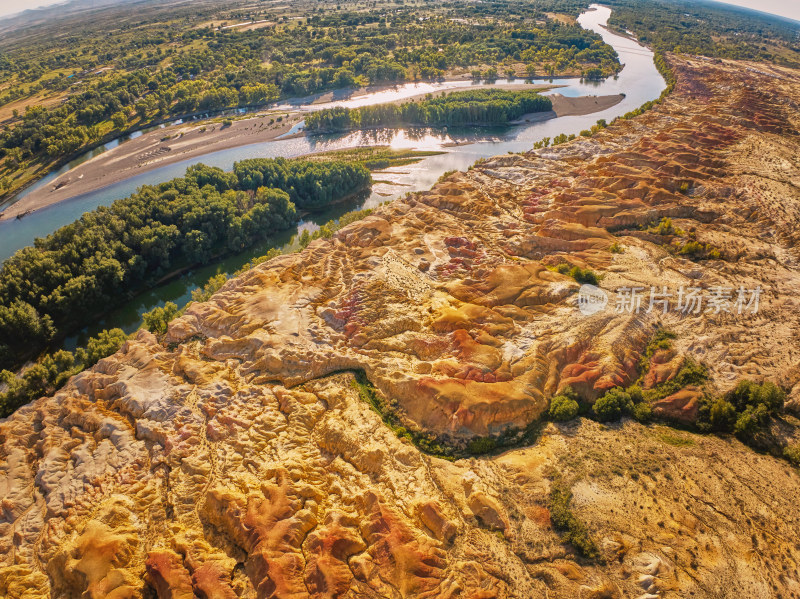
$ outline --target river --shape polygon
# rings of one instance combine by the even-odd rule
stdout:
[[[297,227],[243,253],[191,272],[128,301],[80,334],[67,340],[68,348],[103,328],[120,327],[129,332],[139,327],[141,313],[172,300],[182,306],[189,301],[192,291],[219,272],[231,273],[254,257],[262,255],[272,247],[286,247],[300,230],[312,230],[347,211],[376,206],[410,192],[429,189],[443,173],[452,170],[464,170],[481,158],[529,150],[536,141],[563,133],[574,134],[591,127],[599,119],[612,120],[658,97],[667,85],[654,66],[652,51],[631,39],[611,33],[604,27],[611,13],[609,8],[593,5],[577,19],[583,27],[596,32],[616,50],[624,67],[618,76],[597,82],[585,82],[578,79],[558,79],[552,82],[562,86],[549,92],[569,96],[625,94],[625,98],[612,108],[587,115],[561,117],[496,131],[382,130],[321,137],[282,139],[210,153],[201,157],[154,169],[124,181],[37,211],[20,220],[0,221],[0,260],[5,260],[17,250],[77,219],[85,212],[131,194],[141,185],[157,183],[181,176],[189,165],[199,162],[229,170],[237,160],[261,157],[295,157],[311,153],[357,146],[387,145],[392,147],[446,152],[407,166],[394,168],[375,174],[375,178],[392,184],[376,183],[370,196],[306,217]],[[361,106],[383,103],[438,90],[465,86],[461,82],[413,83],[350,97],[343,96],[326,104],[287,103],[281,106],[293,110],[315,110],[332,106]],[[59,170],[59,174],[90,158],[90,154]],[[498,81],[498,87],[527,81]],[[548,80],[532,80],[535,85],[552,83]],[[48,175],[46,182],[58,175]]]

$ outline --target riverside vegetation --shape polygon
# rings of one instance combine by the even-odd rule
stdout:
[[[80,347],[74,352],[61,350],[45,355],[33,364],[17,373],[7,370],[0,370],[0,385],[4,386],[0,394],[0,418],[7,417],[18,408],[39,397],[56,392],[73,376],[95,364],[101,359],[114,354],[128,338],[123,330],[116,328],[102,331],[96,336],[89,339],[85,347]],[[191,302],[181,309],[173,301],[142,314],[142,327],[155,334],[165,334],[169,322],[188,308],[191,303],[206,301],[228,281],[231,276],[236,276],[283,253],[279,248],[273,248],[264,255],[250,261],[231,275],[220,273],[210,278],[203,287],[193,290]],[[306,230],[299,236],[296,251],[303,249],[316,239],[329,238],[342,227],[372,214],[372,208],[345,213],[335,221],[329,221],[312,234]],[[392,155],[387,152],[381,152],[385,155]]]
[[[10,415],[17,408],[42,395],[55,392],[72,376],[93,365],[100,359],[116,352],[128,336],[120,329],[102,330],[96,337],[88,339],[86,346],[72,352],[61,350],[40,356],[36,362],[16,372],[5,370],[0,371],[0,385],[4,385],[0,391],[0,418]],[[379,146],[366,148],[354,148],[321,153],[307,156],[304,163],[342,163],[363,165],[369,170],[377,170],[393,166],[401,166],[411,164],[425,157],[441,153],[433,151],[400,150]],[[346,213],[334,221],[328,221],[312,234],[305,230],[297,239],[298,250],[304,248],[315,239],[330,237],[339,229],[372,213],[371,208]],[[164,333],[169,322],[189,306],[180,307],[171,301],[142,315],[142,327],[156,334]],[[192,302],[206,301],[229,279],[229,275],[221,273],[210,278],[203,287],[196,289],[192,292]],[[230,276],[235,276],[281,254],[281,250],[273,248],[264,255],[250,261]],[[190,169],[191,174],[205,171],[220,175],[218,168],[207,171],[208,167],[199,165]],[[271,160],[254,164],[275,166]],[[274,180],[276,176],[273,170],[270,178]],[[249,176],[253,176],[252,169],[248,168]],[[4,325],[13,326],[7,319]],[[30,326],[35,326],[33,316]],[[277,162],[285,167],[285,161]],[[294,241],[288,245],[294,246]]]
[[[155,283],[177,267],[207,263],[219,254],[241,250],[274,233],[287,228],[297,221],[299,211],[320,209],[331,202],[368,189],[371,184],[370,170],[358,163],[271,159],[255,159],[238,162],[231,173],[199,164],[189,168],[184,177],[154,186],[144,186],[130,197],[87,213],[79,220],[17,252],[0,268],[0,367],[15,367],[45,348],[50,341],[81,327],[108,308],[112,299],[130,295]]]
[[[528,113],[543,112],[553,109],[551,100],[533,91],[508,91],[496,89],[452,92],[435,97],[430,94],[418,102],[412,101],[399,104],[384,104],[353,109],[338,107],[310,113],[305,120],[306,132],[316,133],[387,127],[420,126],[440,127],[447,126],[504,126]]]
[[[22,27],[3,35],[0,45],[0,182],[0,197],[10,194],[67,157],[124,132],[175,117],[243,107],[264,106],[280,98],[299,97],[331,89],[436,79],[460,73],[491,80],[503,75],[566,75],[596,77],[612,75],[621,68],[614,50],[597,35],[518,0],[483,5],[460,1],[401,7],[382,1],[365,13],[356,2],[344,2],[327,10],[307,1],[272,7],[233,2],[223,5],[193,2],[190,10],[176,2],[159,3],[134,16],[110,7],[94,22],[59,19],[32,32]],[[551,6],[574,17],[580,10],[581,2],[559,0]],[[260,21],[259,27],[223,27],[229,23]]]

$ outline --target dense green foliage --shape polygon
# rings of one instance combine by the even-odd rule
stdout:
[[[113,300],[151,285],[175,267],[208,262],[216,255],[242,249],[296,222],[297,208],[316,209],[336,199],[364,190],[372,182],[368,170],[359,164],[276,159],[255,159],[236,163],[233,173],[199,164],[189,168],[184,177],[154,186],[143,186],[133,195],[85,214],[82,218],[14,254],[0,268],[0,367],[15,366],[41,349],[52,338],[84,325],[94,316],[105,311]]]
[[[756,437],[767,427],[771,417],[778,415],[782,410],[786,396],[784,391],[769,381],[759,384],[746,380],[741,380],[736,387],[724,396],[707,402],[701,407],[698,424],[701,429],[725,433],[734,432],[743,442],[750,443],[757,441]]]
[[[791,463],[796,466],[800,467],[800,443],[795,443],[784,448],[783,454],[786,459]]]
[[[634,406],[631,395],[619,388],[615,388],[610,390],[603,396],[597,399],[593,405],[593,411],[598,420],[605,422],[619,420],[623,414],[630,414]]]
[[[360,165],[334,161],[326,162],[288,160],[280,159],[252,159],[234,164],[234,173],[240,189],[253,191],[263,187],[279,188],[287,191],[292,202],[300,209],[314,210],[325,206],[333,201],[363,190],[369,186],[371,179],[368,169]]]
[[[509,91],[497,89],[481,89],[483,90],[453,92],[435,97],[430,95],[421,101],[398,104],[386,104],[350,109],[339,107],[313,112],[306,117],[305,127],[308,132],[313,133],[379,127],[420,126],[440,127],[445,126],[502,126],[529,113],[552,110],[552,101],[534,91]]]
[[[7,371],[0,372],[0,384],[6,385],[6,390],[0,394],[0,418],[7,416],[19,407],[43,395],[54,393],[72,376],[91,366],[101,359],[117,351],[127,337],[121,329],[103,330],[95,337],[89,339],[85,348],[79,348],[73,353],[62,350],[44,356],[35,364],[18,374]],[[172,301],[142,315],[143,327],[157,334],[165,332],[170,321],[182,311]],[[337,220],[328,222],[311,235],[305,234],[300,244],[300,250],[314,239],[331,236],[342,227],[368,216],[373,210],[367,209],[345,213]],[[192,302],[206,301],[228,281],[228,274],[220,273],[210,278],[203,287],[192,291]],[[233,275],[238,275],[258,265],[282,254],[281,250],[272,247],[266,254],[247,263]]]
[[[0,418],[6,417],[19,407],[42,396],[53,393],[59,388],[73,375],[91,366],[103,358],[116,352],[128,337],[121,329],[104,330],[96,337],[89,339],[86,347],[77,349],[74,353],[62,350],[46,356],[42,360],[23,370],[19,375],[7,370],[0,371],[0,384],[5,384],[5,390],[0,393]]]
[[[550,419],[561,422],[570,420],[576,417],[580,411],[580,406],[577,400],[577,395],[571,387],[567,387],[560,393],[552,398],[550,403],[549,412],[548,412]]]
[[[168,324],[178,313],[178,306],[173,302],[166,302],[163,307],[157,307],[150,311],[142,314],[143,326],[152,333],[158,334],[162,334],[166,333]]]
[[[795,66],[800,66],[800,56],[798,52],[797,37],[800,27],[797,23],[778,17],[703,0],[609,0],[608,4],[613,10],[609,24],[619,29],[633,31],[639,39],[659,52],[667,51],[723,58],[761,60]]]
[[[0,106],[23,99],[10,126],[0,132],[0,193],[19,187],[38,165],[50,164],[119,132],[182,115],[264,105],[282,97],[300,97],[325,90],[372,84],[441,78],[450,73],[472,69],[480,76],[495,77],[498,71],[532,75],[561,74],[609,75],[621,69],[615,51],[596,34],[546,16],[545,11],[561,9],[576,15],[582,2],[553,0],[539,9],[522,0],[476,3],[463,0],[415,6],[381,2],[366,12],[353,1],[325,8],[319,3],[303,2],[255,7],[240,0],[227,3],[204,3],[193,11],[175,2],[153,3],[132,15],[107,9],[96,20],[83,18],[2,35],[0,47]],[[256,27],[219,27],[223,23],[265,21]]]

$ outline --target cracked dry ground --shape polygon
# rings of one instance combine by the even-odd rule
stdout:
[[[741,378],[769,378],[790,389],[790,408],[798,403],[798,267],[795,247],[800,215],[799,74],[763,65],[700,62],[671,57],[679,81],[676,91],[656,109],[587,138],[522,156],[502,156],[447,179],[432,190],[394,203],[297,254],[276,258],[231,281],[207,303],[193,305],[162,340],[142,331],[118,353],[77,377],[54,397],[40,399],[1,423],[0,595],[10,597],[394,598],[409,597],[799,597],[798,473],[786,463],[754,452],[736,441],[628,421],[605,427],[587,419],[546,427],[535,444],[488,457],[446,461],[426,455],[394,434],[358,395],[351,370],[362,369],[407,424],[459,440],[525,425],[541,415],[551,394],[569,383],[588,399],[635,378],[638,358],[659,322],[677,334],[674,351],[653,361],[650,382],[672,377],[683,356],[691,355],[709,366],[712,388],[721,393]],[[601,313],[580,317],[573,280],[544,268],[565,260],[603,272],[606,290],[633,285],[763,286],[762,308],[758,316]],[[554,532],[547,506],[554,471],[572,490],[572,511],[589,529],[604,559],[586,562]],[[722,259],[693,262],[677,257],[640,227],[666,216],[701,242],[722,249]],[[681,405],[661,405],[662,415],[682,417]],[[608,251],[615,239],[627,249],[621,255]]]

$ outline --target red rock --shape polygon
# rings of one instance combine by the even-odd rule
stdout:
[[[146,563],[147,580],[156,591],[159,599],[195,599],[191,576],[185,567],[182,558],[174,552],[168,551],[157,551],[149,553]]]
[[[363,551],[366,547],[355,526],[355,522],[350,521],[342,512],[334,511],[327,514],[324,524],[309,534],[306,546],[308,561],[305,578],[308,589],[315,598],[333,599],[347,593],[353,579],[353,575],[348,563],[350,557]]]
[[[195,594],[201,599],[237,599],[237,596],[230,584],[230,573],[225,571],[222,567],[213,563],[206,563],[195,570],[192,574],[192,582]]]
[[[672,420],[685,424],[693,424],[696,420],[703,394],[702,390],[694,386],[689,386],[667,397],[657,401],[653,405],[653,412],[655,416],[668,420]]]

